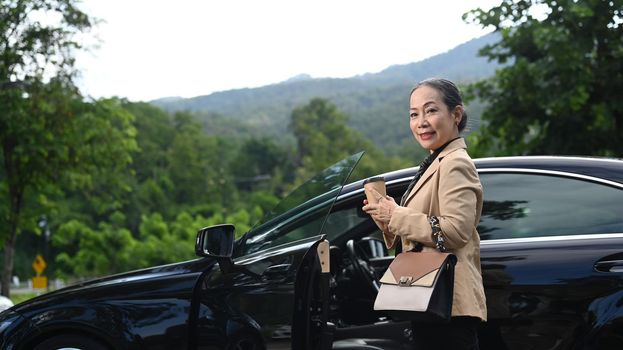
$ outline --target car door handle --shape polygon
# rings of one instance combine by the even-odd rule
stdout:
[[[604,272],[610,272],[619,273],[623,272],[623,260],[607,260],[605,261],[601,261],[597,262],[594,266],[597,271]]]

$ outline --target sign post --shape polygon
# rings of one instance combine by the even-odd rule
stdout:
[[[33,268],[37,274],[37,276],[32,278],[32,284],[34,289],[47,289],[47,276],[41,276],[41,273],[46,269],[47,265],[45,261],[41,255],[37,255],[34,260],[32,264]]]

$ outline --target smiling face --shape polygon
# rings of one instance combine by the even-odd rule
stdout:
[[[452,110],[444,103],[442,94],[436,89],[426,85],[422,85],[413,92],[410,98],[410,127],[413,134],[416,139],[423,148],[433,151],[459,135],[458,125],[461,120],[463,112],[463,108],[460,104]]]

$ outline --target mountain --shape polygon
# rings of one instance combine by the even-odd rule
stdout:
[[[287,126],[292,109],[305,104],[314,97],[326,98],[336,104],[340,110],[350,116],[349,125],[362,133],[387,152],[394,153],[413,142],[408,126],[408,94],[414,83],[429,77],[443,77],[461,84],[491,76],[499,66],[477,55],[479,48],[499,40],[498,34],[492,33],[462,44],[446,52],[415,63],[391,66],[378,73],[368,73],[348,78],[325,78],[315,79],[303,74],[279,83],[256,88],[247,88],[216,92],[209,95],[190,98],[165,98],[149,102],[170,112],[186,110],[193,112],[204,122],[208,132],[223,132],[222,123],[261,135],[275,136],[287,134]],[[473,127],[478,125],[478,106],[468,107]]]

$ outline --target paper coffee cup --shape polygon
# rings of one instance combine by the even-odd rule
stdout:
[[[366,197],[369,203],[377,203],[380,199],[385,197],[386,191],[385,181],[384,177],[373,177],[365,180],[363,184]]]

